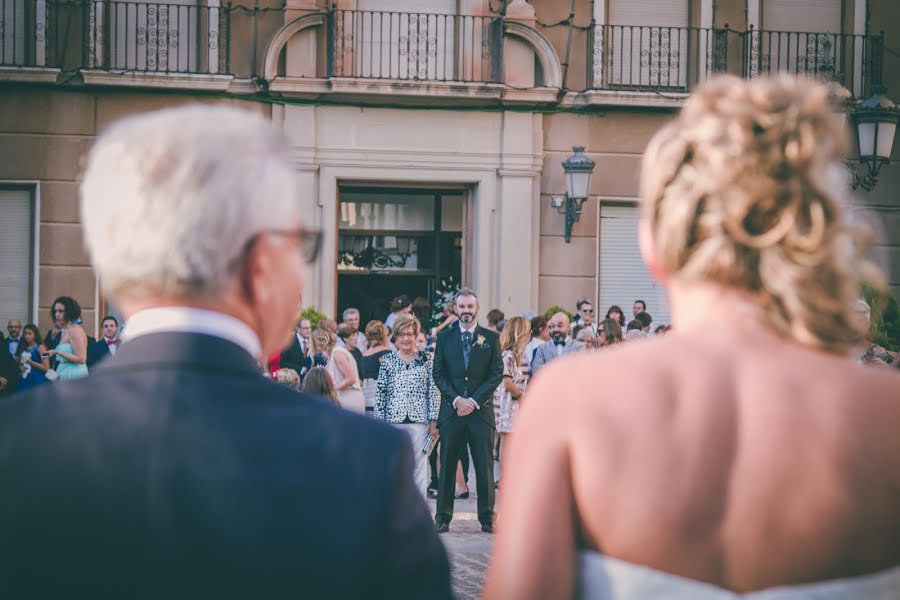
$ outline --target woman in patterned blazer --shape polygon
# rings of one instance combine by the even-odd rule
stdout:
[[[405,430],[408,434],[413,447],[414,457],[414,480],[424,498],[429,477],[428,468],[428,455],[423,452],[429,434],[438,437],[436,423],[440,406],[440,395],[432,377],[433,360],[428,354],[419,352],[415,341],[422,327],[413,315],[402,315],[395,320],[393,332],[396,350],[384,358],[379,371],[374,416]]]

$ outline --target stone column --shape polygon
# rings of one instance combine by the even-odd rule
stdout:
[[[496,236],[493,250],[496,254],[495,297],[498,307],[510,316],[520,315],[529,310],[537,310],[538,286],[539,214],[538,210],[542,135],[542,115],[507,111],[504,116],[502,135],[503,145],[498,181],[496,213]]]

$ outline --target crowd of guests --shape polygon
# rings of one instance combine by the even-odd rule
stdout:
[[[24,323],[18,319],[10,319],[7,324],[7,336],[0,338],[7,352],[0,352],[0,395],[9,395],[16,391],[23,392],[47,383],[77,379],[87,376],[91,368],[109,356],[115,355],[120,344],[119,321],[113,316],[105,316],[101,322],[102,337],[98,340],[86,333],[82,325],[81,307],[73,297],[62,296],[55,299],[51,306],[49,315],[51,326],[43,336],[35,323]]]
[[[314,331],[310,320],[303,318],[296,323],[293,345],[268,360],[266,372],[273,379],[295,389],[317,393],[350,410],[372,413],[375,409],[380,367],[385,357],[396,349],[396,320],[402,316],[416,320],[415,345],[417,352],[433,354],[437,335],[458,320],[452,305],[448,307],[449,316],[430,328],[429,307],[402,294],[393,300],[384,321],[371,320],[361,329],[360,311],[354,307],[343,310],[341,323],[327,318],[320,321]],[[101,322],[102,337],[98,339],[86,334],[82,325],[80,304],[73,298],[62,295],[53,302],[50,316],[53,324],[43,336],[35,324],[11,318],[7,324],[7,336],[2,341],[9,354],[0,352],[0,394],[7,395],[59,380],[75,379],[86,376],[94,366],[118,351],[124,329],[115,316],[104,316]],[[671,325],[655,325],[644,300],[634,300],[630,321],[619,304],[610,306],[601,320],[595,317],[594,303],[585,298],[577,300],[573,314],[561,311],[547,317],[530,313],[510,319],[500,309],[492,309],[486,314],[487,328],[499,334],[515,319],[527,326],[528,334],[523,347],[516,352],[524,372],[520,387],[550,360],[573,352],[594,351],[627,341],[663,335],[671,330]],[[896,353],[868,342],[854,350],[859,364],[900,367]],[[869,323],[871,310],[865,300],[857,300],[857,314]],[[460,466],[460,489],[467,490]],[[429,490],[438,486],[435,477]]]
[[[292,154],[275,128],[257,112],[210,106],[179,107],[126,118],[109,126],[93,145],[84,167],[80,212],[88,253],[104,292],[127,317],[127,339],[116,355],[85,380],[90,347],[75,305],[60,298],[52,307],[52,337],[38,340],[36,329],[11,321],[4,356],[20,356],[22,370],[69,373],[72,381],[38,387],[0,402],[0,576],[5,597],[448,598],[452,596],[448,556],[437,535],[449,529],[455,501],[453,473],[467,448],[475,470],[481,530],[493,533],[494,486],[490,479],[495,427],[511,442],[502,477],[501,523],[492,550],[484,598],[828,597],[897,599],[900,588],[900,442],[900,376],[890,368],[862,368],[847,358],[858,351],[887,362],[869,343],[857,298],[862,280],[881,285],[860,252],[864,238],[843,219],[845,147],[828,88],[809,78],[716,76],[694,89],[679,115],[659,129],[644,154],[641,178],[641,254],[670,297],[676,331],[641,344],[654,325],[642,303],[625,322],[621,309],[596,322],[591,303],[579,302],[576,324],[559,311],[544,322],[495,314],[481,327],[476,292],[462,288],[454,300],[455,321],[430,337],[400,305],[381,324],[311,323],[290,340],[309,265],[320,253],[322,233],[308,229]],[[434,518],[423,500],[424,458],[438,438],[440,472]],[[332,402],[261,378],[266,356],[278,361],[276,378],[316,390]]]

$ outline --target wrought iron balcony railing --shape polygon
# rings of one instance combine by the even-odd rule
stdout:
[[[869,97],[874,87],[881,84],[883,48],[883,33],[875,36],[849,34],[792,32],[757,30],[752,29],[742,34],[743,40],[742,75],[750,78],[773,72],[788,72],[796,75],[816,77],[839,83],[859,97]]]
[[[229,73],[227,46],[219,43],[221,39],[229,39],[230,11],[220,6],[218,0],[209,0],[207,5],[201,6],[194,3],[170,3],[94,0],[87,5],[84,39],[84,68],[136,72],[203,74]]]
[[[503,25],[502,18],[498,17],[333,9],[328,15],[328,76],[335,77],[400,80],[462,82],[500,82],[502,78],[502,47]]]
[[[190,0],[166,3],[108,0],[0,0],[0,67],[50,67],[68,70],[95,69],[123,72],[139,72],[205,74],[229,73],[230,4],[222,7],[217,0],[207,0],[205,5],[198,5]]]
[[[728,30],[684,27],[606,25],[594,24],[589,31],[589,60],[588,89],[685,92],[699,79],[728,69]]]
[[[872,36],[866,35],[765,31],[751,29],[745,32],[737,32],[728,28],[716,29],[677,27],[594,25],[589,35],[590,70],[588,76],[588,88],[595,89],[688,92],[699,81],[715,73],[726,72],[748,78],[781,71],[800,76],[810,76],[840,83],[858,97],[867,97],[880,82],[882,70],[883,34]]]
[[[29,67],[39,67],[48,66],[56,61],[52,53],[55,48],[53,44],[48,44],[47,32],[48,12],[47,2],[43,0],[0,0],[0,66]]]
[[[261,22],[269,30],[283,19],[282,8],[266,9],[268,13],[216,0],[168,0],[162,3],[145,0],[0,0],[0,67],[54,67],[70,73],[83,69],[127,72],[197,74],[230,74],[253,80],[258,74],[259,56],[267,40],[255,37]],[[591,25],[588,38],[587,89],[688,93],[700,81],[720,71],[748,78],[779,71],[839,82],[857,97],[868,97],[881,82],[885,36],[749,30],[741,33],[732,29],[653,26]],[[503,83],[504,17],[332,9],[325,14],[327,25],[321,33],[328,57],[319,77],[397,81]],[[230,64],[233,16],[243,50],[236,69]]]

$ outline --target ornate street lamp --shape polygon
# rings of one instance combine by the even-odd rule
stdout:
[[[583,203],[589,198],[590,182],[595,163],[583,153],[585,147],[573,147],[574,154],[561,163],[565,172],[566,189],[566,197],[554,196],[551,201],[551,205],[557,209],[560,213],[565,215],[565,243],[570,243],[573,224],[579,221]]]
[[[900,121],[900,109],[884,95],[885,87],[875,87],[873,96],[857,105],[853,113],[853,118],[857,128],[858,152],[860,163],[866,167],[866,171],[862,176],[851,166],[852,186],[854,190],[861,187],[867,191],[873,190],[877,184],[879,169],[890,161],[891,154],[898,121]]]

